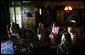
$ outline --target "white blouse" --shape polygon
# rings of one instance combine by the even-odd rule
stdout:
[[[59,27],[53,27],[52,29],[52,33],[57,34],[58,34],[59,31]]]

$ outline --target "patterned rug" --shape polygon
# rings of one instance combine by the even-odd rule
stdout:
[[[1,44],[1,54],[14,54],[13,46],[13,42],[7,41],[2,43]]]

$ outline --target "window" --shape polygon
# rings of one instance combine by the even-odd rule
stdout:
[[[16,17],[16,23],[19,24],[20,29],[22,27],[22,22],[21,22],[21,7],[15,7],[15,14],[14,14],[14,7],[10,7],[9,9],[10,9],[10,23],[15,22],[15,17]],[[16,15],[16,16],[15,15]]]
[[[10,23],[15,22],[15,18],[14,11],[14,7],[11,7],[9,8],[10,12]]]

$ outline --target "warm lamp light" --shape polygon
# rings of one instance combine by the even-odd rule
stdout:
[[[63,9],[66,10],[72,10],[72,7],[71,6],[67,6]]]
[[[72,10],[72,8],[73,7],[69,6],[69,10]]]
[[[64,10],[68,10],[68,6],[67,8],[66,6]]]
[[[41,16],[42,12],[41,8],[40,7],[39,12]]]

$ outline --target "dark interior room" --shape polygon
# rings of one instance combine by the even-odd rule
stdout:
[[[1,54],[58,54],[84,54],[84,42],[85,38],[84,33],[84,1],[1,1],[1,33]]]

